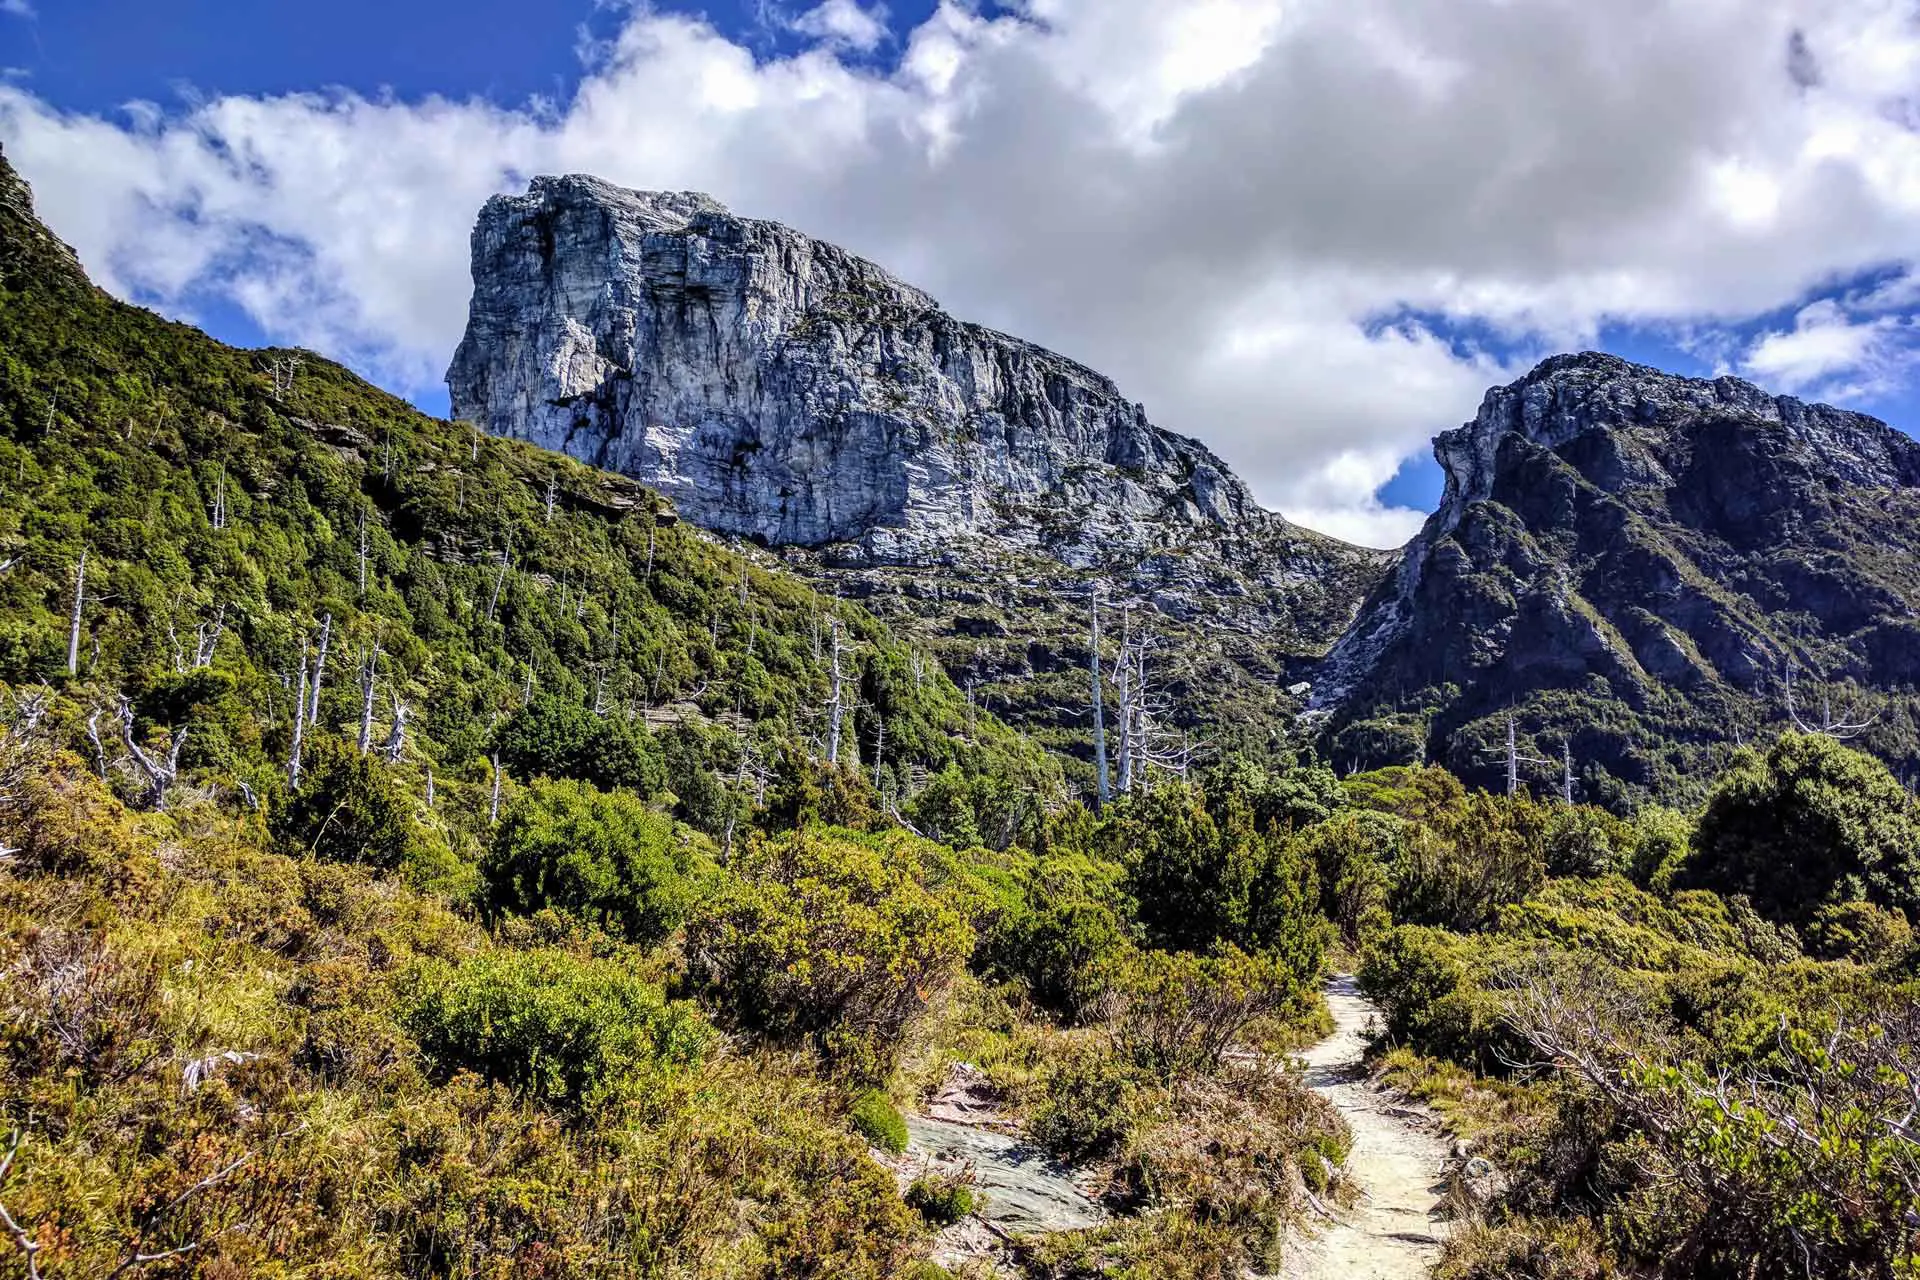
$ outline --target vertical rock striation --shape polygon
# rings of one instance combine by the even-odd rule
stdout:
[[[856,543],[877,563],[937,563],[976,537],[1085,565],[1138,556],[1200,530],[1260,531],[1280,522],[1256,505],[1244,484],[1201,444],[1157,428],[1102,375],[1038,347],[947,315],[932,298],[865,260],[776,223],[739,218],[703,194],[627,191],[590,177],[536,178],[527,194],[490,200],[473,234],[474,291],[469,327],[447,374],[454,413],[499,434],[523,438],[658,487],[703,527],[776,545]]]

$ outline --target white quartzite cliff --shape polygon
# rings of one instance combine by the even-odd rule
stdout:
[[[938,562],[972,534],[1083,565],[1142,554],[1206,529],[1268,534],[1284,523],[1258,507],[1242,482],[1200,443],[1158,429],[1103,376],[1041,348],[947,315],[933,299],[862,259],[776,223],[739,218],[703,194],[631,192],[589,177],[536,178],[527,195],[490,200],[472,236],[474,291],[468,328],[447,376],[455,416],[631,476],[666,493],[697,524],[766,543],[808,546],[856,542],[879,562]]]

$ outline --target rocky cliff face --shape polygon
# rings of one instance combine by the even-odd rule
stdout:
[[[704,527],[777,545],[858,544],[874,561],[928,563],[950,558],[976,536],[1084,565],[1137,556],[1198,531],[1261,531],[1275,523],[1227,468],[1199,443],[1158,429],[1102,375],[1046,350],[945,314],[934,300],[871,263],[776,223],[739,218],[702,194],[627,191],[588,177],[537,178],[527,195],[490,200],[473,234],[474,293],[469,328],[447,376],[455,415],[634,477],[667,493]]]
[[[1329,718],[1336,755],[1355,765],[1430,756],[1482,778],[1504,769],[1505,718],[1512,711],[1556,787],[1566,753],[1598,799],[1645,787],[1671,794],[1727,744],[1783,718],[1790,672],[1809,715],[1822,697],[1907,692],[1920,680],[1920,445],[1873,418],[1770,394],[1737,379],[1687,380],[1604,355],[1555,356],[1515,384],[1489,392],[1475,420],[1435,441],[1447,485],[1439,508],[1315,674],[1314,705]],[[1882,752],[1900,760],[1914,754],[1912,725],[1895,697],[1876,726]]]
[[[982,703],[1069,751],[1086,745],[1086,583],[1096,576],[1160,638],[1164,677],[1187,724],[1228,725],[1264,740],[1289,731],[1295,709],[1281,657],[1323,652],[1394,559],[1301,530],[1259,507],[1243,483],[1201,443],[1159,429],[1103,375],[1037,346],[949,316],[932,298],[865,260],[777,223],[740,218],[702,194],[630,192],[589,177],[537,178],[525,196],[495,198],[484,207],[473,235],[474,292],[468,330],[448,373],[454,415],[631,476],[666,493],[698,525],[779,549],[789,564],[919,634]]]

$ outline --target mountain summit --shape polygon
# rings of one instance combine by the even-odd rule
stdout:
[[[1503,769],[1507,717],[1519,720],[1523,754],[1536,757],[1561,786],[1569,762],[1601,796],[1626,786],[1672,793],[1729,745],[1797,712],[1911,687],[1920,680],[1920,444],[1873,417],[1768,393],[1742,380],[1682,378],[1604,354],[1554,356],[1515,383],[1489,391],[1476,418],[1434,442],[1447,481],[1440,506],[1316,673],[1315,704],[1332,718],[1336,757],[1359,765],[1428,755],[1472,774]],[[1882,753],[1900,760],[1913,756],[1912,730],[1896,707],[1875,724]]]
[[[670,495],[693,520],[709,528],[775,545],[858,543],[879,562],[937,562],[977,536],[1084,565],[1145,552],[1200,529],[1241,530],[1273,524],[1240,479],[1200,443],[1159,429],[1102,374],[1036,346],[948,315],[932,298],[862,258],[774,222],[739,218],[704,194],[627,191],[591,177],[536,178],[527,194],[491,199],[472,234],[474,292],[468,329],[447,376],[455,415],[640,479]]]

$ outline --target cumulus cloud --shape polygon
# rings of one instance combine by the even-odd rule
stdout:
[[[1790,329],[1763,332],[1754,342],[1742,361],[1742,372],[1768,385],[1790,392],[1810,394],[1835,399],[1850,399],[1880,393],[1900,383],[1908,361],[1912,326],[1903,318],[1885,315],[1854,319],[1836,299],[1822,299],[1798,311]]]
[[[799,15],[788,24],[795,33],[858,52],[870,52],[879,47],[889,34],[884,6],[863,7],[855,0],[825,0],[825,2]]]
[[[946,0],[877,66],[878,12],[846,0],[808,9],[799,53],[763,58],[697,20],[641,5],[593,58],[571,102],[520,109],[481,101],[378,101],[342,94],[223,98],[111,120],[57,112],[21,86],[0,84],[0,138],[40,192],[46,216],[109,286],[176,310],[212,293],[239,303],[274,336],[344,355],[402,390],[431,385],[460,335],[468,289],[465,233],[481,200],[541,172],[587,171],[630,186],[706,189],[743,214],[776,218],[864,253],[940,297],[957,314],[1019,333],[1107,371],[1164,426],[1208,441],[1279,510],[1329,531],[1379,544],[1404,539],[1419,515],[1382,506],[1375,492],[1432,433],[1469,417],[1485,385],[1517,371],[1456,334],[1493,334],[1506,358],[1590,342],[1603,323],[1654,323],[1703,331],[1805,305],[1836,278],[1920,263],[1920,136],[1907,103],[1920,72],[1920,41],[1907,0],[1455,0],[1035,0],[996,16]],[[1881,318],[1814,315],[1748,350],[1745,367],[1780,380],[1834,378],[1843,349],[1871,355]]]

